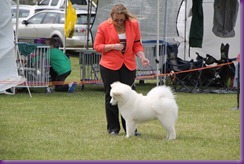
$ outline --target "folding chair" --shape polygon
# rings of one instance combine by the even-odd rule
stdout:
[[[196,61],[190,60],[192,61],[186,61],[181,59],[177,57],[178,52],[178,48],[177,45],[168,45],[167,50],[167,55],[166,70],[171,73],[171,81],[175,90],[178,91],[182,90],[183,89],[187,91],[188,92],[195,92],[197,89],[201,84],[200,78],[201,76],[201,70],[199,71],[190,71],[191,69],[200,68],[203,66],[203,62],[202,60]]]
[[[228,86],[228,79],[233,79],[234,77],[235,68],[234,64],[229,64],[221,66],[218,67],[219,64],[229,63],[235,60],[236,59],[229,59],[228,54],[229,48],[229,44],[224,45],[222,42],[220,49],[221,56],[220,60],[215,59],[214,57],[208,54],[207,54],[205,59],[204,59],[206,66],[216,65],[216,67],[208,69],[206,69],[203,71],[202,82],[203,87],[212,87],[227,88]]]

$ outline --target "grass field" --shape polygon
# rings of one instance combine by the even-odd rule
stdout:
[[[45,94],[44,89],[31,89],[32,94],[32,98],[25,92],[19,92],[14,95],[0,95],[0,159],[3,160],[161,160],[241,160],[241,153],[240,110],[229,110],[236,106],[236,94],[208,94],[176,93],[179,110],[179,118],[176,125],[177,139],[173,141],[166,141],[166,133],[157,120],[142,124],[139,124],[138,129],[142,135],[138,137],[126,138],[124,131],[120,131],[118,136],[109,136],[106,130],[104,95],[102,86],[96,85],[86,85],[82,91],[78,86],[73,94],[52,92],[51,94]],[[80,73],[77,57],[71,57],[73,65],[73,71],[67,81],[76,81],[80,79],[79,73]],[[144,85],[137,85],[137,91],[144,94],[148,92],[156,84],[152,83],[147,83]]]

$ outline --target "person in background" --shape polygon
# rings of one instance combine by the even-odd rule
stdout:
[[[238,87],[238,82],[239,78],[238,71],[240,64],[240,54],[238,54],[236,60],[235,64],[234,62],[235,67],[235,71],[234,80],[233,87],[234,89],[238,89],[239,85]]]
[[[140,58],[140,60],[143,66],[149,65],[149,60],[145,56],[143,47],[141,41],[141,37],[139,25],[136,17],[131,14],[123,4],[117,4],[112,8],[109,19],[101,23],[98,28],[94,43],[94,49],[102,54],[100,62],[100,71],[105,90],[105,102],[107,125],[107,130],[109,134],[113,135],[117,135],[120,130],[119,115],[118,107],[110,104],[111,97],[110,96],[111,84],[116,81],[119,81],[130,86],[134,86],[136,75],[136,57]],[[125,131],[126,131],[125,121],[121,116],[122,125]],[[140,134],[135,130],[135,136]]]
[[[48,40],[48,42],[50,46],[50,66],[51,64],[50,73],[52,83],[55,85],[55,91],[60,92],[66,92],[73,93],[77,84],[74,82],[67,84],[64,83],[66,78],[71,74],[71,63],[69,58],[59,49],[58,48],[58,43],[56,39],[54,38],[52,38]]]

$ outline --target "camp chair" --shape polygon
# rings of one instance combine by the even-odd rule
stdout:
[[[186,61],[181,59],[177,57],[178,52],[178,48],[177,45],[168,45],[167,48],[167,61],[166,68],[167,72],[170,72],[171,80],[172,83],[175,90],[178,91],[182,90],[182,89],[188,92],[195,92],[200,85],[201,83],[200,79],[201,75],[201,70],[199,71],[194,71],[184,72],[195,68],[200,68],[203,66],[203,62],[202,60],[196,61],[190,60],[192,61]]]
[[[220,48],[221,56],[220,60],[215,59],[214,57],[208,54],[207,54],[205,59],[204,59],[206,66],[216,65],[216,67],[208,69],[203,70],[202,81],[202,86],[206,88],[209,87],[220,87],[227,88],[228,86],[228,81],[229,79],[233,79],[235,70],[235,68],[234,64],[230,64],[221,66],[218,67],[219,64],[222,64],[231,62],[235,60],[236,59],[229,59],[228,55],[229,45],[227,43],[225,47],[223,43],[222,43]]]
[[[201,79],[202,83],[202,87],[207,88],[211,86],[215,87],[220,85],[221,83],[221,78],[219,74],[220,73],[222,68],[220,67],[215,67],[211,68],[208,68],[203,70]],[[208,54],[206,54],[206,58],[204,59],[205,63],[205,67],[217,65],[218,60],[212,56]]]

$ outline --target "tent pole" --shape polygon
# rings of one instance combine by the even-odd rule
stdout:
[[[15,34],[15,42],[17,45],[18,41],[18,34],[19,22],[18,24],[19,20],[19,0],[17,0],[17,4],[16,15],[16,23],[15,27],[16,25]]]
[[[168,2],[167,4],[168,0],[166,0],[165,7],[165,14],[164,21],[165,19],[164,28],[164,43],[165,41],[164,50],[164,63],[168,62],[167,61],[167,36],[166,38],[167,34],[167,19],[168,15],[167,17],[168,12],[167,8],[168,10]],[[164,85],[166,82],[166,76],[164,76]],[[166,68],[165,66],[163,74],[164,73],[166,73]]]
[[[63,52],[66,53],[66,38],[65,29],[64,32],[64,41],[63,48]],[[67,11],[67,1],[69,0],[65,0],[65,21],[66,23]],[[65,24],[64,25],[65,27]]]
[[[17,0],[16,3],[17,3],[16,16],[16,22],[15,37],[15,41],[14,39],[15,43],[15,49],[16,59],[20,58],[20,54],[18,46],[18,36],[19,20],[19,0]],[[32,94],[31,93],[28,85],[27,80],[23,74],[22,72],[21,75],[24,79],[25,78],[24,84],[25,82],[26,86],[26,87],[28,91],[30,97],[32,98]],[[15,94],[15,86],[13,89],[13,93]],[[23,65],[22,64],[20,65],[21,69],[23,69]]]
[[[89,49],[89,41],[90,27],[90,22],[92,7],[92,0],[88,0],[88,5],[87,12],[88,10],[87,21],[87,26],[86,33],[87,31],[86,36],[86,49]]]
[[[159,29],[160,19],[160,15],[159,11],[160,7],[159,3],[160,4],[159,0],[157,2],[157,7],[158,5],[157,10],[157,36],[156,51],[156,76],[157,74],[156,79],[156,85],[158,86],[159,79],[158,74],[159,67],[158,65],[159,61],[158,63],[159,59],[159,38],[160,40],[159,35]]]
[[[185,0],[185,18],[184,22],[185,20],[184,29],[184,60],[186,60],[186,46],[187,40],[186,39],[186,35],[187,21],[187,0]]]

